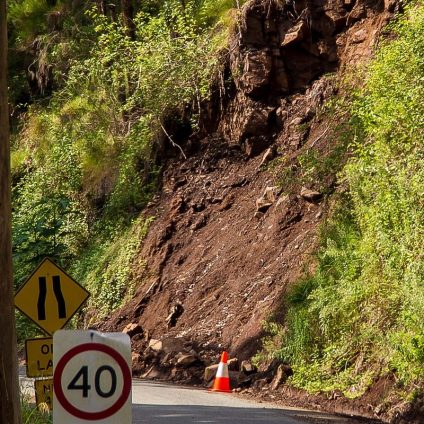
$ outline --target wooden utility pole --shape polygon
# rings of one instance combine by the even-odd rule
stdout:
[[[19,396],[17,357],[15,323],[13,291],[12,268],[11,223],[10,165],[9,124],[9,118],[7,94],[7,48],[6,0],[0,0],[0,424],[21,424]]]

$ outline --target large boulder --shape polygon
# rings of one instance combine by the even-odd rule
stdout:
[[[159,340],[155,339],[151,339],[148,346],[152,350],[161,353],[167,353],[176,352],[174,353],[183,352],[187,352],[186,343],[185,339],[179,338],[166,338]]]
[[[139,324],[135,323],[130,323],[124,328],[122,332],[125,334],[128,334],[129,337],[132,337],[138,334],[143,334],[143,329]]]
[[[193,365],[198,362],[199,362],[199,358],[195,354],[189,353],[190,354],[179,353],[176,357],[177,361],[176,364],[181,367],[187,368]]]
[[[257,367],[254,365],[253,365],[251,361],[245,360],[241,362],[241,371],[245,373],[247,375],[253,374],[257,372]]]
[[[301,197],[310,202],[316,202],[322,199],[322,193],[318,192],[319,191],[309,189],[305,187],[302,187],[300,195],[301,195]]]
[[[283,365],[279,365],[270,386],[271,390],[276,390],[281,384],[285,383],[288,377],[286,373],[285,366]]]

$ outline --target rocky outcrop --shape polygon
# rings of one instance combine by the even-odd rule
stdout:
[[[262,0],[250,0],[242,10],[236,27],[230,41],[228,62],[234,85],[233,98],[227,103],[220,126],[220,130],[230,145],[240,145],[248,156],[255,156],[271,145],[284,125],[281,108],[281,99],[292,94],[304,92],[312,83],[325,73],[334,71],[339,67],[341,57],[345,52],[346,43],[345,34],[357,21],[380,12],[384,9],[384,3],[380,0],[344,0],[332,1],[306,0],[296,1]],[[367,46],[373,46],[377,34],[368,34],[366,29],[357,29],[350,39],[350,43],[362,43],[366,41]]]
[[[132,363],[133,373],[147,379],[157,379],[175,381],[189,383],[201,383],[205,365],[204,360],[194,349],[193,343],[190,340],[179,337],[165,337],[161,339],[139,340],[133,340],[132,347]]]

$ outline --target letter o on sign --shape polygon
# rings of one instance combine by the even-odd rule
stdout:
[[[119,422],[126,424],[126,418],[131,407],[130,399],[131,389],[131,372],[128,362],[128,355],[122,355],[119,348],[106,344],[107,339],[112,336],[94,332],[72,332],[68,333],[85,333],[83,339],[87,340],[87,333],[91,335],[92,341],[75,345],[61,354],[60,350],[55,343],[54,354],[59,350],[60,357],[55,357],[54,376],[54,422],[59,422],[69,416],[82,420],[77,422],[93,422],[107,419],[113,416],[113,422],[120,417],[116,415],[123,409],[127,410],[126,414]],[[103,343],[96,342],[99,337]],[[128,345],[129,357],[131,352]],[[117,337],[124,336],[118,333]],[[62,335],[67,331],[61,331]],[[56,333],[54,342],[56,343]]]

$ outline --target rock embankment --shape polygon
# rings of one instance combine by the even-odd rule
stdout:
[[[205,368],[217,363],[221,351],[225,349],[240,362],[233,370],[233,378],[240,389],[273,393],[288,390],[284,382],[290,372],[285,364],[273,363],[271,368],[257,370],[247,363],[262,345],[263,323],[270,315],[278,318],[284,315],[283,301],[288,288],[310,267],[310,253],[315,250],[319,225],[326,216],[329,195],[337,189],[335,175],[330,172],[321,182],[311,179],[299,185],[292,176],[299,172],[299,157],[312,150],[324,154],[331,149],[337,123],[323,110],[326,103],[337,96],[340,75],[349,73],[357,64],[369,59],[385,25],[396,10],[398,2],[389,0],[303,0],[299,1],[251,0],[243,8],[233,31],[225,59],[221,88],[205,109],[202,128],[209,128],[208,134],[194,135],[182,146],[187,158],[171,157],[164,168],[161,191],[147,209],[146,215],[156,217],[141,247],[133,272],[140,279],[134,298],[98,328],[122,331],[129,323],[128,332],[132,332],[134,373],[139,376],[203,384]],[[359,411],[366,415],[375,414],[376,397]],[[207,371],[206,383],[210,382],[211,371]]]
[[[225,84],[220,103],[211,98],[211,105],[216,107],[215,131],[203,136],[194,136],[182,148],[187,150],[187,159],[171,158],[163,171],[162,189],[145,213],[156,218],[142,245],[133,271],[140,281],[133,300],[102,326],[122,330],[128,322],[138,323],[153,337],[188,337],[206,348],[226,349],[244,359],[250,358],[259,347],[263,321],[271,312],[278,315],[287,288],[302,275],[316,241],[317,229],[325,214],[328,196],[335,188],[335,175],[330,175],[320,184],[312,178],[300,185],[293,183],[299,164],[298,157],[312,150],[323,154],[331,148],[336,122],[323,112],[323,106],[338,94],[337,74],[370,57],[382,29],[396,7],[396,3],[358,0],[282,2],[271,0],[252,0],[245,5],[235,26],[226,58],[227,73],[232,77]]]

